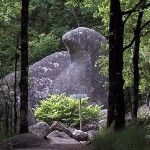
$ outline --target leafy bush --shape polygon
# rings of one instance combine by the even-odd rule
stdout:
[[[38,121],[44,121],[50,124],[54,121],[58,121],[62,123],[70,126],[77,127],[79,124],[79,101],[77,100],[72,99],[71,97],[68,97],[64,94],[60,94],[62,95],[52,95],[46,100],[41,101],[39,106],[36,106],[36,109],[34,109],[34,114]],[[87,99],[82,99],[82,107],[83,123],[86,123],[90,121],[97,121],[99,118],[99,112],[102,106],[97,106],[87,105]]]
[[[29,63],[32,64],[49,55],[57,51],[58,51],[58,47],[60,43],[60,39],[58,39],[55,35],[51,34],[46,34],[48,35],[41,33],[43,34],[40,34],[38,38],[36,38],[32,41],[29,42],[30,51],[29,52]]]
[[[98,149],[105,150],[149,150],[150,144],[150,133],[143,127],[139,126],[137,127],[133,127],[127,128],[119,132],[115,132],[111,130],[105,129],[99,133],[99,134],[94,140],[92,144],[92,149],[95,150],[100,150]]]

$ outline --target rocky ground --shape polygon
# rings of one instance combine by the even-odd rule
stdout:
[[[56,144],[49,142],[38,136],[34,134],[28,133],[30,134],[24,134],[18,135],[0,144],[0,150],[24,150],[22,149],[29,150],[78,150],[90,150],[90,144],[88,144],[88,142],[71,143]]]

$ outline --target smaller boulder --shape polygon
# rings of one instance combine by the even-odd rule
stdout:
[[[63,132],[58,132],[60,131],[56,130],[47,135],[47,140],[54,144],[78,144],[79,142],[77,140],[70,138],[67,134]]]
[[[48,124],[44,122],[39,122],[34,125],[29,127],[29,132],[33,133],[39,136],[40,137],[41,137],[45,138],[50,132],[50,128]]]
[[[22,149],[22,150],[25,149],[37,149],[35,150],[39,149],[43,150],[44,149],[51,149],[51,146],[47,141],[40,137],[36,135],[31,133],[26,133],[28,134],[23,134],[17,135],[9,139],[6,139],[4,143],[0,143],[0,150],[14,150],[19,149],[17,150]]]
[[[71,129],[71,130],[68,128],[67,128],[60,123],[56,121],[54,121],[50,128],[51,130],[52,131],[57,130],[61,132],[65,132],[68,136],[78,141],[87,141],[88,138],[87,133],[80,130],[73,129],[75,130]]]
[[[101,120],[100,120],[98,124],[100,130],[101,129],[103,128],[106,127],[107,123],[107,120],[105,119]]]
[[[107,111],[109,110],[106,109],[104,109],[100,111],[99,115],[101,120],[104,119],[108,118],[107,117]]]
[[[88,139],[87,133],[80,130],[76,130],[76,128],[73,132],[72,130],[72,137],[78,141],[87,141]]]
[[[99,128],[98,123],[94,121],[90,123],[89,123],[84,126],[83,125],[82,131],[86,132],[92,130],[98,130]]]
[[[95,137],[98,133],[100,131],[96,130],[90,130],[92,131],[87,131],[88,137],[88,141],[93,141]]]

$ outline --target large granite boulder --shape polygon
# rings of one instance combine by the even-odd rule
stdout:
[[[74,94],[80,94],[85,93],[90,97],[89,102],[101,103],[105,105],[106,105],[106,101],[107,95],[106,91],[103,87],[103,84],[106,79],[103,76],[99,75],[100,68],[96,67],[95,66],[95,61],[99,58],[100,52],[100,43],[105,40],[105,38],[97,32],[93,30],[87,28],[81,27],[78,28],[73,30],[63,35],[62,39],[68,50],[70,55],[70,65],[64,70],[62,74],[59,75],[54,85],[54,87],[52,93],[58,93],[56,94],[65,93],[69,95]]]
[[[30,65],[29,72],[30,77],[29,80],[29,98],[30,104],[33,108],[36,104],[39,104],[39,101],[45,99],[51,94],[53,93],[55,83],[60,75],[61,73],[62,75],[64,71],[70,64],[70,57],[68,52],[67,51],[63,51],[61,52],[57,52],[53,54],[46,57],[38,62],[37,62],[31,66]]]
[[[29,100],[31,108],[35,107],[40,101],[47,98],[51,94],[59,94],[64,93],[68,95],[75,94],[86,93],[89,97],[89,102],[94,103],[100,104],[104,104],[104,106],[107,106],[107,91],[103,88],[103,84],[106,80],[103,76],[99,75],[100,68],[95,67],[95,62],[99,57],[99,55],[103,55],[99,51],[101,47],[100,43],[106,39],[97,32],[91,29],[83,27],[78,28],[73,30],[66,33],[62,38],[62,40],[67,47],[68,51],[57,52],[53,54],[48,56],[32,65],[29,68]],[[5,77],[5,81],[13,86],[14,78],[14,73],[13,73]],[[7,85],[4,81],[0,89]],[[19,71],[18,73],[18,80],[19,78]],[[18,89],[18,94],[19,92],[19,87]],[[19,98],[19,93],[18,95],[18,100]],[[8,86],[11,88],[12,86]],[[18,82],[19,85],[19,79]]]

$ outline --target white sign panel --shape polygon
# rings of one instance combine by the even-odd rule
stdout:
[[[69,96],[74,99],[78,99],[87,98],[87,94],[74,94]]]

